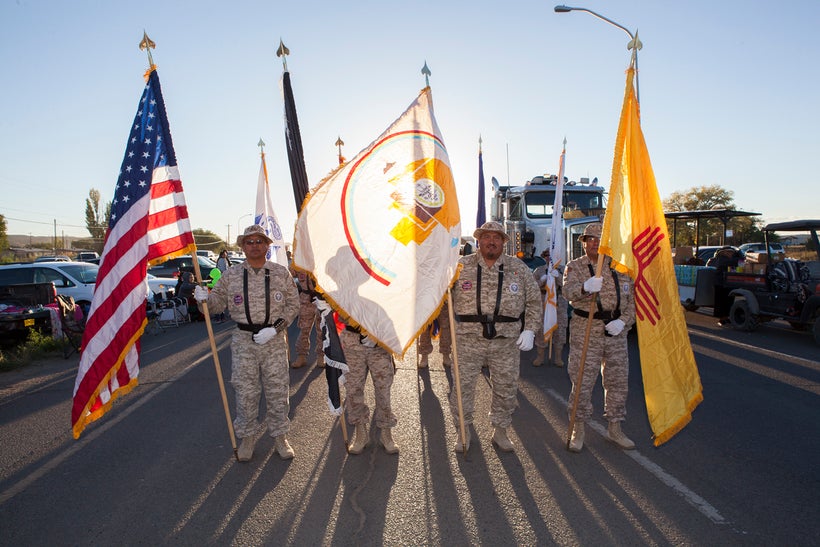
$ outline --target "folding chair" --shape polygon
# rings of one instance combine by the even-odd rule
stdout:
[[[82,339],[85,327],[85,318],[81,308],[75,304],[73,297],[59,294],[56,297],[60,310],[60,318],[62,323],[63,341],[63,353],[65,360],[74,353],[81,353],[81,347]]]

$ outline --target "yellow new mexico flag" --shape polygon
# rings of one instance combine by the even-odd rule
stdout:
[[[640,126],[639,108],[633,88],[634,68],[630,67],[627,74],[626,89],[616,142],[608,204],[603,226],[600,251],[612,257],[618,268],[628,273],[634,280],[637,323],[641,366],[647,409],[656,447],[667,441],[691,421],[691,413],[703,399],[700,379],[689,339],[678,291],[665,219],[648,152]]]

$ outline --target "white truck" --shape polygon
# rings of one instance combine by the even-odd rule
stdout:
[[[493,192],[490,215],[491,219],[502,224],[510,238],[506,252],[522,259],[533,269],[544,262],[539,255],[550,246],[554,202],[557,179],[556,175],[535,176],[523,186],[501,186],[493,176]],[[583,250],[578,238],[588,224],[601,221],[605,212],[604,188],[597,185],[597,178],[590,184],[588,178],[581,178],[579,182],[565,182],[563,189],[563,230],[565,251],[564,264],[582,254]]]

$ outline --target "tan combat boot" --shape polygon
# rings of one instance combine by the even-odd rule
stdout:
[[[564,362],[562,356],[562,354],[560,350],[559,350],[554,353],[556,354],[555,355],[553,361],[554,366],[559,367],[564,367]]]
[[[621,423],[617,421],[609,422],[606,439],[625,450],[630,450],[635,448],[635,443],[624,434],[621,429]]]
[[[457,434],[458,432],[457,440],[455,446],[455,452],[462,453],[466,453],[469,448],[471,439],[471,435],[469,425],[465,423],[465,434],[466,444],[462,446],[462,438],[461,434],[460,429],[457,428]]]
[[[417,365],[418,369],[423,369],[428,368],[429,362],[428,355],[425,354],[420,356],[419,360]]]
[[[348,453],[356,455],[361,454],[368,443],[368,435],[366,427],[364,424],[357,424],[355,427],[354,439],[348,447]]]
[[[288,441],[285,434],[275,437],[274,442],[274,448],[277,453],[282,460],[288,460],[294,457],[295,453]]]
[[[381,428],[380,443],[384,448],[387,454],[397,454],[399,450],[392,437],[392,433],[390,428]]]
[[[537,353],[535,357],[532,362],[532,366],[539,367],[543,365],[544,361],[545,351],[545,347],[537,347]]]
[[[494,432],[492,439],[492,443],[499,448],[502,452],[514,452],[514,446],[508,437],[507,433],[506,428],[499,427],[495,427]]]
[[[239,462],[247,462],[251,460],[254,452],[255,445],[260,438],[264,435],[266,429],[263,429],[256,434],[242,438],[237,454],[237,458]]]
[[[307,361],[306,356],[300,354],[297,358],[297,359],[292,362],[290,366],[295,369],[303,367],[307,364]]]
[[[581,452],[583,446],[585,434],[585,427],[583,422],[577,421],[575,422],[570,440],[569,449],[572,452],[578,453]]]

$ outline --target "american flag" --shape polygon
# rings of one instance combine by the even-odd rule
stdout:
[[[115,189],[109,225],[91,306],[82,342],[82,353],[73,394],[72,425],[74,437],[78,438],[86,426],[103,415],[116,398],[128,392],[138,383],[140,338],[146,325],[146,275],[148,266],[177,255],[196,252],[157,73],[153,65],[147,75],[147,82],[138,107]]]

